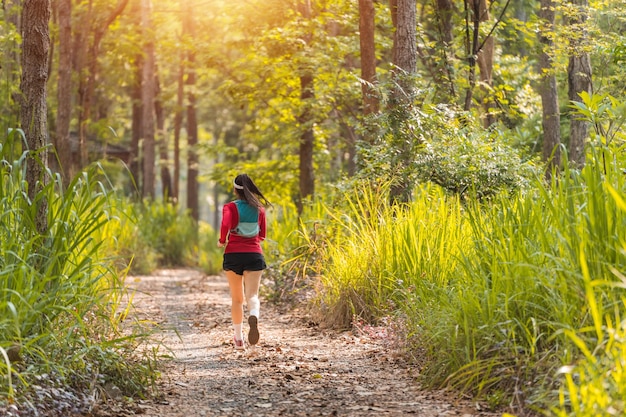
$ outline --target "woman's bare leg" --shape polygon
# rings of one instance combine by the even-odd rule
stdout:
[[[241,331],[243,319],[243,308],[244,296],[243,277],[232,271],[224,271],[228,280],[231,297],[231,316],[233,325],[235,329],[235,337],[238,341],[243,339],[242,331]]]
[[[260,301],[258,295],[262,271],[244,271],[245,296],[247,301],[249,315],[248,320],[250,328],[248,335],[248,340],[251,345],[255,345],[259,341],[258,320],[260,309]]]
[[[260,302],[258,296],[262,271],[244,271],[243,280],[244,278],[244,283],[245,295],[247,303],[249,315],[253,315],[259,318],[260,308]]]

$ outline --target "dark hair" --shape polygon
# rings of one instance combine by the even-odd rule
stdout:
[[[235,185],[243,187],[242,189],[235,187],[235,191],[238,197],[258,209],[266,205],[271,205],[265,196],[261,192],[253,181],[246,173],[237,175],[234,181]]]

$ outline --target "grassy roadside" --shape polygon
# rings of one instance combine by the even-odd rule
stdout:
[[[155,377],[153,366],[154,357],[138,349],[147,335],[143,326],[137,326],[130,332],[122,330],[121,324],[128,312],[120,305],[125,292],[125,268],[121,268],[116,254],[119,249],[119,231],[127,219],[116,196],[111,192],[97,165],[79,175],[65,188],[59,178],[52,176],[36,197],[36,201],[46,201],[48,228],[43,235],[36,228],[36,204],[28,200],[24,178],[26,153],[16,153],[11,137],[0,146],[0,255],[0,408],[7,412],[30,412],[68,414],[89,407],[95,397],[113,395],[111,389],[127,396],[143,395]]]
[[[484,203],[463,203],[432,186],[422,187],[413,202],[406,208],[389,208],[385,192],[353,191],[342,206],[328,207],[326,216],[317,220],[325,236],[310,243],[318,250],[317,268],[320,286],[316,305],[326,321],[337,326],[349,326],[355,317],[372,322],[391,315],[407,325],[410,354],[419,361],[426,384],[451,387],[483,399],[495,407],[503,407],[520,412],[546,410],[554,415],[591,416],[605,403],[618,413],[624,412],[624,383],[620,366],[623,356],[624,276],[626,262],[624,176],[613,154],[602,150],[582,171],[568,170],[550,185],[538,179],[531,189],[502,195]],[[598,381],[606,373],[613,375],[609,383]]]

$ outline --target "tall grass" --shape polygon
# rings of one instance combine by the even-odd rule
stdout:
[[[583,340],[594,345],[601,334],[603,311],[612,311],[620,305],[623,292],[613,271],[624,271],[626,267],[623,232],[626,228],[626,216],[615,196],[624,196],[624,175],[615,160],[602,154],[594,156],[583,171],[567,170],[549,185],[538,179],[532,188],[512,194],[503,194],[489,202],[462,204],[433,187],[423,186],[410,207],[400,209],[387,207],[385,194],[366,190],[352,194],[346,208],[330,209],[336,231],[319,246],[324,251],[320,261],[321,287],[319,302],[329,320],[344,327],[356,315],[368,320],[375,320],[390,312],[406,316],[412,337],[413,352],[419,352],[423,378],[432,385],[446,385],[477,395],[487,396],[494,405],[507,404],[519,408],[544,406],[555,400],[551,392],[557,368],[576,359],[578,343],[569,334],[583,328]],[[614,286],[601,287],[585,276],[595,277]]]
[[[322,260],[323,265],[321,281],[324,289],[320,302],[331,313],[326,315],[326,319],[340,326],[348,326],[355,315],[367,320],[372,320],[388,312],[406,306],[408,298],[415,297],[429,303],[429,292],[447,286],[458,266],[459,256],[467,241],[462,225],[461,205],[458,199],[447,198],[442,190],[436,187],[425,187],[408,208],[387,205],[387,187],[374,190],[364,186],[338,210],[331,210],[332,227],[328,226],[333,232],[320,248],[323,253]]]
[[[0,385],[0,400],[13,400],[27,397],[35,380],[38,387],[62,383],[63,387],[94,387],[113,381],[127,392],[141,392],[154,375],[146,362],[134,362],[134,354],[142,334],[122,334],[118,325],[125,315],[119,308],[124,289],[124,271],[118,270],[109,255],[115,251],[111,225],[119,221],[115,211],[114,195],[109,192],[96,166],[77,176],[65,189],[60,179],[52,174],[37,195],[35,201],[46,201],[48,229],[43,235],[38,232],[36,223],[37,205],[28,199],[24,179],[28,153],[20,151],[19,135],[11,135],[0,147],[0,335],[0,351],[4,360],[0,361],[0,378],[8,383]]]

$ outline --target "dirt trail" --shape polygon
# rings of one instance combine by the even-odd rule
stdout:
[[[296,311],[285,315],[263,301],[259,326],[261,338],[256,348],[241,352],[233,350],[230,317],[230,301],[226,278],[205,275],[189,270],[163,270],[151,276],[137,278],[129,284],[138,290],[134,301],[139,317],[156,321],[165,329],[161,335],[173,357],[162,362],[161,398],[141,404],[140,409],[144,416],[167,417],[226,416],[394,416],[413,415],[427,417],[452,416],[496,416],[478,410],[474,404],[456,399],[445,393],[420,390],[408,372],[378,338],[372,336],[322,331],[309,325]]]

